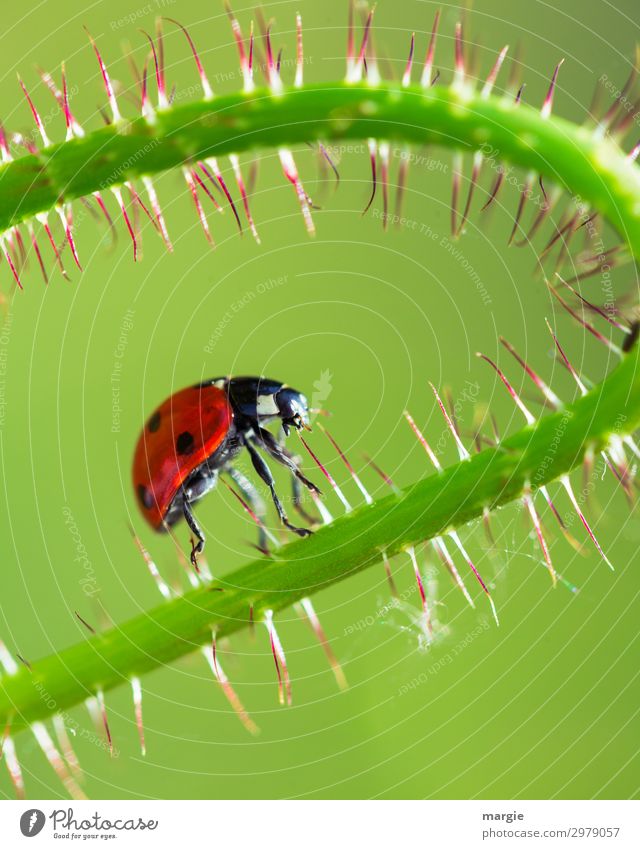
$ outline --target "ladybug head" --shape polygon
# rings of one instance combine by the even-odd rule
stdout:
[[[284,432],[288,437],[291,426],[299,430],[306,429],[310,431],[308,402],[305,396],[301,393],[289,387],[284,387],[275,394],[275,401],[278,408],[278,414],[281,419]]]

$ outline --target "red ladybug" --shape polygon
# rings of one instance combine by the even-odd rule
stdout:
[[[214,487],[221,472],[229,474],[258,515],[264,512],[264,505],[254,485],[231,464],[242,448],[247,448],[256,472],[269,489],[281,522],[300,536],[310,535],[309,529],[296,527],[290,523],[275,490],[273,477],[258,448],[289,469],[293,476],[293,504],[301,515],[309,519],[301,506],[300,482],[313,492],[319,494],[318,488],[302,474],[295,459],[263,425],[279,418],[286,436],[291,427],[309,429],[308,403],[304,395],[280,382],[258,377],[213,378],[177,392],[164,401],[149,418],[138,440],[133,461],[133,482],[138,502],[146,520],[157,531],[167,530],[184,516],[197,541],[193,546],[191,560],[204,549],[205,539],[190,506]],[[266,542],[261,532],[261,547]]]

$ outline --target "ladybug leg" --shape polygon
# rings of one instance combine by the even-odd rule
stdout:
[[[263,520],[266,514],[266,507],[256,488],[250,480],[239,470],[231,466],[227,466],[224,470],[234,482],[247,501],[249,505],[259,519]],[[268,540],[263,526],[259,523],[258,528],[258,546],[263,551],[268,549]]]
[[[259,476],[268,487],[270,491],[272,499],[282,523],[288,528],[300,536],[307,536],[312,533],[309,529],[296,527],[288,520],[282,504],[275,490],[275,483],[271,472],[265,461],[259,454],[254,446],[246,439],[245,445],[250,455],[254,467]]]
[[[322,495],[321,490],[300,471],[296,458],[279,443],[270,431],[259,427],[254,441],[261,447],[277,462],[289,469],[296,479],[306,486],[309,490],[317,495]]]
[[[303,495],[301,483],[299,479],[293,471],[291,478],[292,494],[292,502],[295,510],[306,522],[313,524],[317,524],[317,518],[308,513],[303,506]],[[281,429],[277,443],[280,451],[284,454],[299,468],[300,458],[292,454],[286,448],[283,443],[285,436],[284,431]]]
[[[193,566],[197,569],[197,562],[196,555],[203,551],[205,543],[205,538],[203,533],[193,514],[185,493],[183,504],[183,511],[185,519],[190,529],[196,538],[198,543],[192,543],[192,549],[190,558]]]

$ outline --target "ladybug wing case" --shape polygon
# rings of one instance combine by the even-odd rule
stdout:
[[[192,472],[216,451],[224,441],[233,421],[233,411],[224,390],[211,384],[180,390],[163,402],[148,420],[139,438],[135,451],[133,465],[133,479],[134,487],[143,515],[155,529],[160,530],[172,501]]]

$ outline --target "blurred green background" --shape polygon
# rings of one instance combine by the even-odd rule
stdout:
[[[84,268],[67,283],[55,272],[47,289],[33,267],[23,293],[7,296],[1,345],[4,412],[0,428],[3,489],[0,636],[14,652],[32,660],[86,638],[74,610],[97,627],[138,615],[161,601],[126,527],[131,520],[167,578],[182,581],[174,546],[144,527],[132,497],[129,462],[142,421],[171,391],[209,376],[231,373],[268,374],[306,391],[332,413],[330,428],[359,470],[366,451],[402,486],[429,472],[424,457],[401,415],[408,407],[436,444],[444,432],[426,381],[451,388],[465,434],[472,430],[474,406],[464,389],[479,383],[477,407],[488,402],[505,432],[522,424],[492,373],[474,354],[497,354],[497,335],[503,332],[566,398],[574,388],[555,362],[543,317],[554,319],[573,359],[593,380],[607,372],[606,357],[552,304],[531,250],[505,246],[518,195],[506,190],[491,217],[473,215],[461,242],[449,242],[450,153],[417,150],[403,213],[417,225],[382,232],[379,195],[366,218],[360,214],[370,193],[368,155],[331,148],[342,178],[339,191],[308,149],[297,152],[301,173],[316,203],[317,238],[307,238],[292,187],[282,178],[273,150],[262,155],[251,205],[263,243],[236,234],[231,214],[209,216],[218,249],[208,249],[180,176],[167,174],[157,184],[176,251],[169,256],[150,226],[144,228],[144,260],[134,265],[121,220],[114,249],[105,228],[80,211],[77,240]],[[408,603],[392,611],[382,565],[319,595],[314,601],[351,686],[341,694],[310,631],[291,610],[278,619],[293,678],[294,707],[280,709],[266,631],[235,636],[220,658],[262,734],[251,740],[232,713],[199,653],[143,679],[148,756],[140,757],[127,682],[106,697],[117,757],[108,758],[83,707],[69,713],[81,731],[74,741],[92,798],[358,797],[531,798],[629,797],[638,795],[637,556],[640,524],[606,474],[591,501],[589,513],[617,570],[613,574],[587,545],[585,558],[557,537],[552,550],[556,567],[580,592],[551,587],[534,537],[520,510],[512,507],[494,518],[495,550],[491,551],[480,526],[462,534],[482,574],[491,582],[502,620],[498,630],[470,577],[478,610],[468,608],[429,549],[421,553],[440,623],[437,642],[425,651],[411,613],[417,603],[409,558],[394,561],[394,575]],[[28,109],[15,81],[16,70],[25,78],[54,138],[63,138],[62,120],[34,68],[57,71],[66,60],[74,112],[88,126],[98,126],[104,97],[83,24],[97,37],[114,78],[130,85],[122,48],[129,41],[140,63],[146,50],[138,26],[151,31],[156,13],[176,17],[190,27],[217,92],[239,87],[238,63],[223,9],[208,0],[110,0],[109,4],[59,0],[4,6],[0,114],[10,130],[32,133]],[[502,44],[521,45],[527,101],[541,103],[554,63],[565,56],[555,106],[561,115],[582,121],[601,73],[622,84],[637,37],[637,8],[634,2],[517,3],[487,0],[466,8],[466,34],[485,74]],[[318,82],[343,76],[345,0],[270,3],[285,60],[292,56],[294,12],[301,11],[305,25],[306,78]],[[255,531],[229,493],[220,489],[197,508],[209,540],[207,554],[215,574],[225,574],[249,558]],[[376,43],[387,67],[402,71],[412,30],[422,59],[436,3],[382,0],[376,11]],[[65,796],[30,734],[17,739],[30,798]],[[196,76],[184,37],[172,31],[166,37],[168,76],[179,98],[197,96]],[[450,72],[457,5],[444,5],[437,68]],[[360,497],[317,429],[311,442],[355,504]],[[615,293],[627,292],[633,274],[627,269],[613,275]],[[373,494],[384,494],[384,484],[367,468],[362,475]],[[8,776],[0,769],[0,796],[13,796]],[[5,262],[2,289],[13,291]],[[522,376],[502,357],[517,386]],[[246,28],[252,10],[237,8]],[[567,500],[558,493],[560,512],[568,516]],[[456,458],[449,439],[442,460]],[[391,181],[395,182],[399,158],[393,155]],[[602,298],[597,278],[588,292]],[[585,539],[574,517],[571,532]]]

